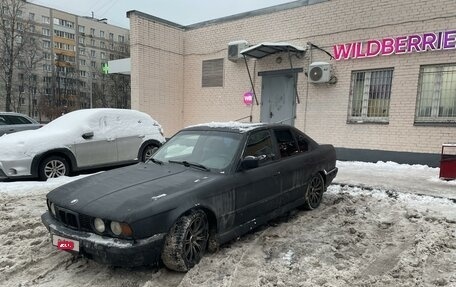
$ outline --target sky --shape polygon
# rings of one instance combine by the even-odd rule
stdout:
[[[229,1],[201,0],[128,0],[69,0],[27,0],[29,2],[61,10],[83,16],[90,16],[94,11],[94,17],[100,19],[107,18],[109,24],[129,28],[129,21],[126,17],[126,12],[130,10],[137,10],[182,25],[187,25],[231,15],[295,1],[293,0],[231,0]]]

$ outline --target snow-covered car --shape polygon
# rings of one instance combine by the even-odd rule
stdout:
[[[0,136],[11,133],[27,130],[35,130],[43,126],[35,120],[25,115],[19,113],[9,112],[0,112]]]
[[[207,249],[216,250],[218,245],[226,242],[290,210],[301,206],[308,210],[319,207],[324,192],[337,174],[335,149],[332,145],[320,145],[303,133],[290,126],[282,125],[227,123],[212,123],[187,128],[179,132],[168,141],[146,162],[90,176],[57,188],[47,195],[48,212],[42,215],[42,221],[51,234],[53,244],[60,249],[85,256],[103,263],[118,266],[133,266],[163,263],[169,268],[178,271],[186,271],[197,264]]]
[[[123,165],[147,160],[165,140],[160,124],[146,114],[135,110],[117,109],[88,109],[71,112],[60,117],[39,129],[8,134],[0,137],[0,179],[31,178],[39,178],[44,180],[65,175],[83,170],[104,167]]]

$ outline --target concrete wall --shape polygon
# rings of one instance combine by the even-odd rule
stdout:
[[[253,13],[243,17],[226,18],[183,28],[173,28],[146,17],[139,21],[138,16],[131,19],[131,34],[138,42],[132,45],[132,80],[134,88],[132,101],[152,115],[158,114],[166,129],[173,130],[192,124],[211,121],[227,121],[249,116],[251,108],[242,103],[242,94],[250,89],[250,83],[243,61],[236,63],[227,60],[227,43],[237,40],[246,40],[252,45],[267,41],[272,42],[284,41],[303,46],[310,42],[331,52],[334,44],[450,29],[456,29],[456,2],[452,0],[431,1],[395,0],[378,1],[332,0],[310,5],[305,1],[297,1],[304,5],[271,13]],[[312,49],[303,59],[293,58],[293,67],[307,70],[310,62],[319,61],[330,62],[338,79],[335,85],[309,85],[303,72],[298,75],[298,91],[301,101],[297,106],[296,127],[304,131],[321,143],[330,143],[345,148],[438,154],[442,143],[456,140],[456,123],[445,126],[416,126],[414,122],[420,66],[428,64],[456,63],[456,50],[437,51],[342,61],[334,61],[320,51]],[[394,68],[393,74],[389,124],[357,124],[347,123],[351,75],[352,70]],[[224,58],[224,86],[215,88],[201,88],[202,60]],[[249,60],[250,71],[255,71],[255,82],[257,94],[261,99],[261,79],[257,72],[290,68],[287,55],[278,54],[259,60]],[[183,59],[183,70],[179,65],[163,66],[162,62],[169,59],[169,57]],[[170,80],[162,74],[168,74],[176,86],[167,90],[162,88]],[[253,106],[254,120],[259,121],[260,106]],[[160,100],[157,90],[167,92],[165,102]],[[183,104],[179,114],[181,122],[175,120],[178,109],[174,104]],[[277,64],[276,59],[279,55],[283,59],[281,64]]]

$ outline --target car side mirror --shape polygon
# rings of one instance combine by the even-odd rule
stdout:
[[[250,169],[257,168],[259,165],[260,159],[259,157],[251,156],[247,156],[242,160],[241,165],[244,170],[248,170]]]
[[[94,135],[94,133],[92,132],[87,132],[83,134],[82,137],[83,138],[87,140],[88,139],[92,138]]]

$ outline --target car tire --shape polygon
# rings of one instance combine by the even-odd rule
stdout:
[[[325,190],[325,184],[323,179],[321,175],[317,174],[312,177],[312,178],[309,183],[306,190],[305,197],[305,202],[303,206],[304,210],[312,210],[318,208],[322,200],[323,194]]]
[[[206,250],[209,234],[209,228],[206,214],[201,210],[195,210],[189,214],[179,218],[172,227],[166,237],[161,257],[163,262],[169,269],[181,272],[186,272],[194,266],[200,261]]]
[[[40,163],[38,172],[40,181],[41,180],[45,181],[50,178],[54,178],[62,176],[66,176],[69,175],[70,170],[69,165],[66,159],[62,157],[58,156],[51,156],[46,158]]]
[[[143,162],[147,161],[150,157],[152,157],[154,153],[155,153],[158,148],[158,146],[153,144],[149,144],[151,145],[147,145],[144,149],[141,156],[141,161]]]

